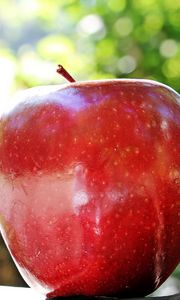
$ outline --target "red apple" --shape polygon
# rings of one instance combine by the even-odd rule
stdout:
[[[73,83],[74,79],[68,78],[73,82],[64,86],[57,86],[36,87],[18,94],[12,107],[0,115],[0,223],[2,234],[20,272],[30,286],[37,288],[49,297],[56,296],[83,295],[100,295],[139,296],[146,295],[156,289],[171,273],[180,261],[180,96],[174,90],[160,83],[148,80],[120,79]]]

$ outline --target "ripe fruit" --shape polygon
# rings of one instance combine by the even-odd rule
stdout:
[[[112,80],[71,83],[66,86],[51,86],[32,88],[18,95],[13,107],[1,115],[0,128],[0,215],[1,231],[20,272],[30,286],[35,287],[48,296],[89,295],[106,295],[139,296],[146,295],[158,287],[170,274],[180,261],[180,96],[167,86],[152,81],[120,79]]]

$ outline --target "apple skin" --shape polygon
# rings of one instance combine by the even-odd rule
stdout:
[[[11,107],[0,115],[0,226],[3,237],[20,272],[29,285],[36,288],[48,297],[78,295],[92,295],[143,296],[152,292],[168,277],[180,261],[180,95],[168,87],[151,80],[111,80],[73,83],[66,86],[52,86],[32,88],[17,95]]]

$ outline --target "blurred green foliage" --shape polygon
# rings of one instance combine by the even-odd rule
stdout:
[[[71,0],[18,0],[14,1],[8,0],[1,0],[0,19],[0,62],[1,66],[0,73],[1,79],[0,88],[0,95],[1,99],[8,96],[16,90],[21,88],[33,86],[39,84],[60,83],[64,80],[56,75],[55,70],[57,63],[63,64],[72,74],[76,78],[80,80],[120,77],[148,78],[157,80],[169,85],[180,92],[179,78],[180,70],[180,0],[83,0],[79,1]]]
[[[173,274],[173,276],[174,276],[180,279],[180,264],[175,270]]]
[[[154,79],[169,85],[180,92],[179,78],[180,70],[180,0],[77,0],[1,0],[0,6],[0,106],[4,103],[13,92],[20,89],[41,84],[63,83],[63,79],[56,74],[55,70],[58,63],[63,64],[76,79],[81,80],[125,77]],[[176,269],[176,276],[180,276],[180,270]]]

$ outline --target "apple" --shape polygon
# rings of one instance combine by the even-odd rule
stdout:
[[[13,100],[12,105],[0,113],[0,228],[6,244],[21,274],[29,285],[37,289],[48,297],[81,295],[130,296],[144,296],[155,290],[171,273],[180,261],[180,96],[171,88],[155,81],[136,79],[122,79],[76,82],[60,65],[57,71],[70,81],[67,85],[41,86],[18,93]]]

